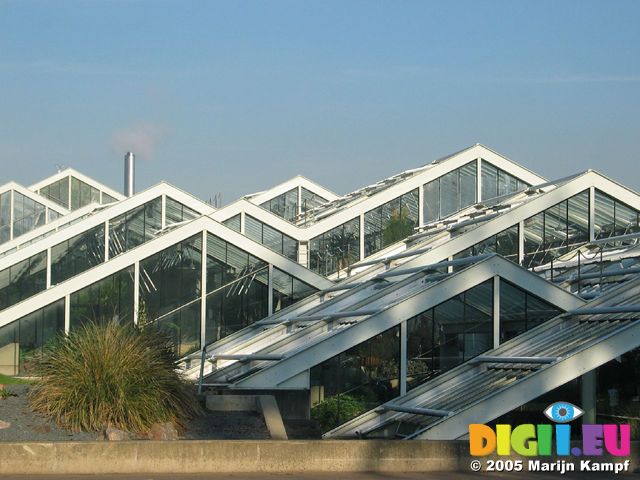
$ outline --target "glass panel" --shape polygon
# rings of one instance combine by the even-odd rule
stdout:
[[[452,171],[442,176],[440,179],[441,184],[440,189],[441,198],[440,199],[440,216],[445,217],[460,210],[459,197],[458,171]]]
[[[336,405],[335,418],[326,419],[323,430],[327,430],[348,420],[399,395],[400,330],[398,325],[357,345],[311,368],[310,379],[312,394],[312,407],[322,408],[321,404],[335,396]],[[347,400],[361,408],[347,411],[340,408],[340,399]],[[312,419],[315,414],[312,408]]]
[[[10,240],[11,206],[11,191],[8,191],[0,194],[0,244],[6,242]]]
[[[477,164],[475,161],[467,164],[459,169],[460,181],[460,208],[462,209],[473,204],[477,203],[476,197],[477,181]]]
[[[482,200],[492,199],[498,195],[498,169],[494,166],[483,160],[482,161],[481,170],[482,174],[481,176]]]
[[[16,191],[13,191],[14,209],[13,216],[13,238],[16,238],[46,223],[47,219],[45,206],[27,197]]]
[[[122,324],[133,321],[134,279],[133,281],[134,268],[131,266],[71,294],[70,299],[70,327],[75,328],[89,322],[94,322],[103,324],[113,320]]]
[[[292,238],[248,215],[245,215],[245,235],[255,241],[262,244],[270,249],[295,261],[298,261],[298,242]]]
[[[288,221],[292,222],[296,217],[298,213],[298,190],[297,187],[261,204],[260,206],[270,211],[276,215]]]
[[[108,204],[113,203],[117,201],[117,199],[111,196],[104,192],[102,192],[102,196],[101,203],[104,204]]]
[[[596,239],[605,238],[612,236],[615,229],[615,220],[614,213],[615,209],[614,205],[615,203],[614,199],[596,189],[595,194],[595,225],[594,227]]]
[[[631,208],[617,201],[616,200],[615,209],[615,226],[614,235],[619,236],[638,232],[638,212]]]
[[[68,176],[40,189],[39,193],[50,200],[67,209],[69,209],[69,178]]]
[[[569,250],[589,241],[589,190],[585,191],[568,199],[568,230]]]
[[[407,351],[407,388],[410,389],[426,381],[491,348],[493,343],[493,281],[489,280],[453,298],[408,320]]]
[[[201,290],[202,234],[196,234],[190,238],[163,250],[145,259],[140,262],[140,308],[146,312],[147,321],[152,321],[176,309],[201,295]]]
[[[434,180],[424,185],[423,193],[424,193],[423,207],[424,223],[429,223],[438,220],[440,216],[440,191],[439,180]]]
[[[301,187],[301,212],[303,213],[320,205],[327,202],[328,200],[310,191],[304,187]]]
[[[0,374],[11,375],[27,375],[32,373],[31,362],[34,355],[40,353],[45,346],[59,333],[64,332],[64,299],[61,299],[18,320],[0,328]]]
[[[146,242],[158,236],[162,227],[161,209],[162,205],[161,197],[159,197],[114,218],[109,221],[109,254],[110,258],[114,257]]]
[[[104,242],[104,224],[101,224],[68,240],[56,245],[51,248],[51,279],[52,285],[57,284],[103,262],[105,253]]]
[[[26,259],[12,266],[0,271],[0,310],[5,309],[44,290],[46,285],[46,252],[42,252]]]
[[[224,221],[223,224],[235,231],[239,233],[241,230],[241,216],[242,215],[238,214]]]
[[[524,221],[524,248],[525,252],[524,257],[524,264],[525,268],[531,268],[540,264],[544,256],[544,212],[540,212],[539,214],[529,218]]]
[[[152,328],[156,328],[166,333],[174,344],[177,355],[181,357],[200,349],[201,311],[201,301],[198,300],[172,313],[161,318],[152,324]]]
[[[567,252],[567,202],[562,202],[544,211],[545,216],[544,221],[545,226],[544,230],[545,234],[544,239],[546,253],[543,262],[545,263]]]
[[[330,275],[358,261],[360,257],[359,246],[359,217],[352,220],[335,228],[330,230],[319,236],[314,238],[309,242],[310,268],[313,270],[326,276]]]
[[[199,216],[197,212],[177,201],[167,196],[165,200],[165,206],[166,226],[185,221],[191,220]]]
[[[275,312],[287,307],[308,296],[317,291],[317,289],[274,267],[273,270],[273,277],[272,281],[273,287],[273,311]]]
[[[502,343],[556,316],[562,312],[559,309],[548,303],[506,281],[501,279],[500,284],[500,339]]]
[[[496,252],[511,261],[518,263],[519,237],[519,226],[517,225],[503,231],[496,235]]]

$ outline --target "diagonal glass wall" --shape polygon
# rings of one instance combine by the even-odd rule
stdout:
[[[419,222],[419,191],[415,189],[384,204],[364,214],[364,257],[371,255],[394,243],[407,237],[413,233]]]
[[[27,375],[32,372],[30,367],[34,355],[41,353],[43,348],[58,334],[64,331],[64,298],[53,303],[0,328],[0,374],[9,375]]]
[[[298,261],[298,243],[295,239],[284,234],[278,230],[250,216],[245,214],[245,235],[249,238],[286,257],[294,261]]]
[[[298,188],[296,187],[265,202],[259,205],[278,216],[292,223],[296,218],[298,214]]]
[[[0,310],[3,310],[40,292],[45,290],[46,286],[46,252],[41,252],[0,271]]]
[[[162,200],[160,196],[119,216],[114,218],[109,221],[109,258],[114,257],[146,242],[154,238],[159,235],[162,228]]]
[[[640,220],[638,211],[596,189],[595,194],[595,217],[594,228],[595,238],[598,239],[640,232]]]
[[[324,276],[328,276],[351,265],[360,259],[360,232],[359,217],[352,220],[330,230],[310,240],[309,245],[309,268],[314,271]]]
[[[87,270],[92,267],[104,262],[105,258],[105,228],[103,224],[97,226],[56,245],[51,248],[51,284],[55,285]]]

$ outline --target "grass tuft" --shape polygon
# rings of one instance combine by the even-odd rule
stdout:
[[[31,406],[35,411],[51,418],[60,426],[71,431],[97,431],[107,425],[123,430],[143,434],[147,432],[153,423],[171,421],[181,423],[200,412],[193,385],[186,381],[176,370],[177,358],[169,338],[155,329],[139,330],[131,326],[124,326],[111,322],[103,325],[89,323],[52,342],[35,362],[35,374],[41,377],[34,385],[29,394]]]

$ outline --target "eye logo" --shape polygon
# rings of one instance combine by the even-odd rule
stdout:
[[[579,418],[585,412],[575,405],[568,402],[555,402],[546,408],[543,412],[547,418],[557,423],[567,423]]]

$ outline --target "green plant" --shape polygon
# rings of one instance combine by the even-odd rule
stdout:
[[[36,360],[35,370],[40,379],[34,385],[29,395],[32,408],[36,411],[50,417],[62,427],[75,431],[81,430],[96,431],[107,425],[123,430],[144,434],[156,422],[175,421],[179,423],[200,412],[193,386],[183,379],[176,369],[177,358],[172,345],[166,336],[154,329],[139,330],[134,327],[112,321],[105,324],[91,322],[60,337],[44,350],[42,356]]]
[[[311,410],[311,418],[319,424],[323,432],[328,431],[357,416],[367,410],[363,401],[355,397],[345,394],[338,394],[323,401],[315,406]]]

